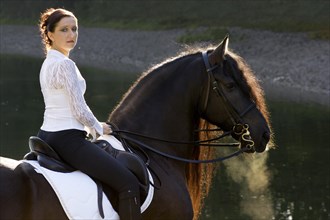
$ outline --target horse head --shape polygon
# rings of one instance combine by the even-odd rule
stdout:
[[[241,142],[241,148],[246,148],[248,152],[263,152],[271,138],[271,133],[269,123],[269,118],[263,95],[263,91],[260,87],[254,75],[251,70],[241,57],[227,49],[228,45],[229,39],[228,35],[215,49],[202,53],[208,76],[208,84],[204,90],[204,99],[201,111],[204,119],[218,126],[226,132],[230,132],[233,137]],[[220,114],[224,117],[219,117]]]

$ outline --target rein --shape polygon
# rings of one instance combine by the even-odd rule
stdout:
[[[252,109],[255,108],[255,104],[253,103],[246,108],[242,113],[238,113],[235,109],[232,104],[227,98],[222,90],[219,86],[214,76],[213,70],[219,66],[217,64],[211,68],[208,57],[207,52],[203,52],[202,55],[205,67],[208,74],[208,83],[206,97],[204,103],[203,112],[206,110],[208,102],[211,84],[213,91],[216,92],[218,97],[222,99],[225,109],[234,125],[231,131],[224,132],[223,134],[218,137],[206,140],[190,141],[179,141],[167,140],[125,130],[120,130],[116,125],[109,123],[112,129],[112,134],[118,138],[128,149],[133,150],[128,146],[127,141],[135,143],[139,151],[143,153],[147,159],[146,165],[149,165],[149,157],[142,147],[162,156],[175,160],[188,163],[213,163],[227,160],[248,151],[254,150],[254,143],[250,135],[249,126],[241,123],[241,118]],[[226,156],[207,160],[196,160],[179,157],[160,151],[131,136],[136,136],[138,137],[161,142],[177,144],[198,146],[221,147],[231,147],[244,146],[235,152]],[[225,137],[233,133],[240,137],[240,143],[206,143],[208,142],[215,141]],[[196,132],[203,132],[218,131],[222,129],[205,129],[201,130],[197,130]]]
[[[223,137],[227,136],[232,132],[227,132],[220,136],[215,138],[201,141],[184,142],[167,140],[157,138],[145,135],[124,130],[120,130],[115,128],[116,126],[112,124],[109,125],[112,127],[112,134],[120,139],[120,140],[129,141],[136,144],[143,153],[147,156],[147,155],[141,147],[142,147],[162,156],[179,161],[183,162],[192,163],[213,163],[223,161],[239,155],[251,149],[247,147],[242,148],[231,154],[227,156],[217,158],[208,160],[198,160],[188,159],[171,155],[155,149],[152,147],[140,141],[135,138],[128,136],[130,135],[137,136],[152,140],[156,140],[162,142],[180,144],[192,144],[201,146],[220,147],[218,146],[234,147],[239,146],[239,143],[233,143],[205,144],[201,144],[204,142],[208,142],[223,138]],[[147,166],[149,163],[147,161]],[[149,162],[149,157],[148,160]]]

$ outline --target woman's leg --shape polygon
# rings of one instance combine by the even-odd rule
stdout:
[[[40,131],[38,136],[49,144],[59,154],[61,158],[73,167],[97,179],[98,179],[118,192],[119,196],[119,213],[121,220],[131,219],[129,220],[137,219],[141,219],[140,208],[139,187],[137,178],[125,167],[114,158],[97,146],[89,141],[85,140],[85,134],[83,131],[75,130],[64,130],[66,131],[52,132],[48,132]]]

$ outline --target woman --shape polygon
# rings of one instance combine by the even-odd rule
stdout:
[[[45,105],[44,120],[38,135],[42,139],[52,146],[61,157],[65,161],[73,167],[103,182],[118,192],[119,203],[118,212],[121,220],[132,219],[141,219],[140,209],[139,188],[138,181],[136,177],[113,158],[91,142],[86,140],[86,133],[83,128],[86,127],[95,131],[100,135],[111,133],[111,129],[107,124],[99,122],[88,107],[83,96],[86,88],[85,81],[75,64],[69,57],[70,51],[75,47],[78,37],[78,26],[77,19],[72,12],[62,9],[55,9],[51,8],[46,10],[40,17],[40,29],[42,40],[45,46],[46,58],[42,65],[40,73],[40,83]]]

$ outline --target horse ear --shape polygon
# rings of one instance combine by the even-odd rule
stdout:
[[[229,35],[226,35],[226,36],[223,40],[216,48],[213,52],[209,54],[209,60],[211,65],[216,65],[214,64],[222,63],[222,62],[225,58],[225,54],[227,53],[229,40]]]

